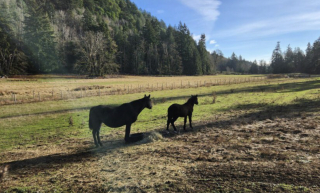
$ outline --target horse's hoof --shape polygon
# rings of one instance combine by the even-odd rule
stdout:
[[[101,142],[100,146],[103,147],[103,144]]]

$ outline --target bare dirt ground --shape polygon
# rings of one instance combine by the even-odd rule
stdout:
[[[172,127],[169,134],[162,129],[151,133],[142,142],[133,144],[125,144],[122,139],[124,132],[119,132],[112,135],[102,136],[105,146],[100,148],[93,148],[92,139],[71,139],[62,144],[51,146],[47,145],[22,147],[8,152],[0,153],[0,161],[2,169],[0,184],[0,191],[17,192],[139,192],[320,192],[320,115],[318,111],[319,102],[308,102],[290,106],[282,106],[258,112],[250,113],[231,112],[219,114],[211,121],[194,123],[195,129],[173,134]],[[7,172],[2,168],[8,167]]]

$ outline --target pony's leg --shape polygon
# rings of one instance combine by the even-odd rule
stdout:
[[[93,137],[95,145],[97,146],[95,147],[99,147],[99,145],[98,145],[96,137],[97,131],[96,129],[93,129],[92,132]]]
[[[99,134],[100,132],[100,127],[99,130],[97,132],[97,140],[101,147],[102,146],[104,145],[101,143]]]
[[[186,129],[187,115],[186,117],[185,115],[184,120],[184,130],[186,130]]]
[[[188,114],[189,120],[190,128],[193,129],[192,124],[192,114],[190,114],[189,116]]]
[[[126,126],[125,137],[125,141],[128,142],[130,137],[131,124],[127,124]]]

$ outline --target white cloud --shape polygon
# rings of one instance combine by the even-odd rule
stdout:
[[[221,3],[219,0],[202,0],[198,1],[190,0],[180,0],[181,3],[185,5],[194,10],[203,16],[204,16],[204,19],[210,21],[216,21],[220,13],[218,10],[218,8]]]
[[[202,35],[193,35],[192,33],[192,38],[197,42],[200,40],[201,36]]]
[[[211,53],[216,50],[213,48],[207,48],[207,50],[210,54]]]
[[[215,44],[218,43],[214,40],[210,40],[209,44]]]
[[[157,10],[157,13],[160,14],[164,13],[164,10]]]
[[[229,29],[221,31],[215,34],[216,36],[221,37],[245,36],[250,38],[255,37],[264,37],[274,35],[279,35],[289,33],[305,31],[314,30],[320,30],[320,10],[315,12],[306,13],[298,14],[294,14],[277,18],[268,19],[244,24],[238,27],[234,27],[233,29]]]

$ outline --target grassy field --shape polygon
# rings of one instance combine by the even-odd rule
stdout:
[[[320,166],[320,116],[319,112],[320,96],[320,78],[296,79],[275,79],[255,78],[248,76],[205,76],[203,77],[121,77],[106,79],[80,79],[51,77],[49,78],[37,77],[35,81],[1,81],[1,91],[6,94],[10,91],[31,92],[35,89],[42,89],[48,92],[54,88],[66,88],[70,90],[83,86],[88,88],[92,85],[129,88],[137,88],[136,92],[115,92],[111,94],[73,98],[62,100],[50,100],[26,102],[0,106],[0,191],[15,192],[97,192],[101,191],[110,192],[251,192],[320,192],[319,182]],[[124,135],[124,127],[113,129],[103,126],[101,130],[102,141],[106,146],[95,149],[88,125],[89,108],[95,105],[104,104],[114,106],[143,97],[144,94],[150,94],[154,105],[152,110],[144,109],[132,127],[132,132],[146,132],[145,140],[134,144],[125,144],[123,139]],[[187,132],[182,131],[183,119],[178,119],[176,124],[180,132],[176,134],[171,126],[169,133],[165,132],[167,108],[173,103],[183,103],[193,94],[199,94],[199,105],[195,106],[193,120],[194,129],[187,128]],[[162,84],[171,84],[172,88],[162,89]],[[141,85],[146,85],[140,90]]]

